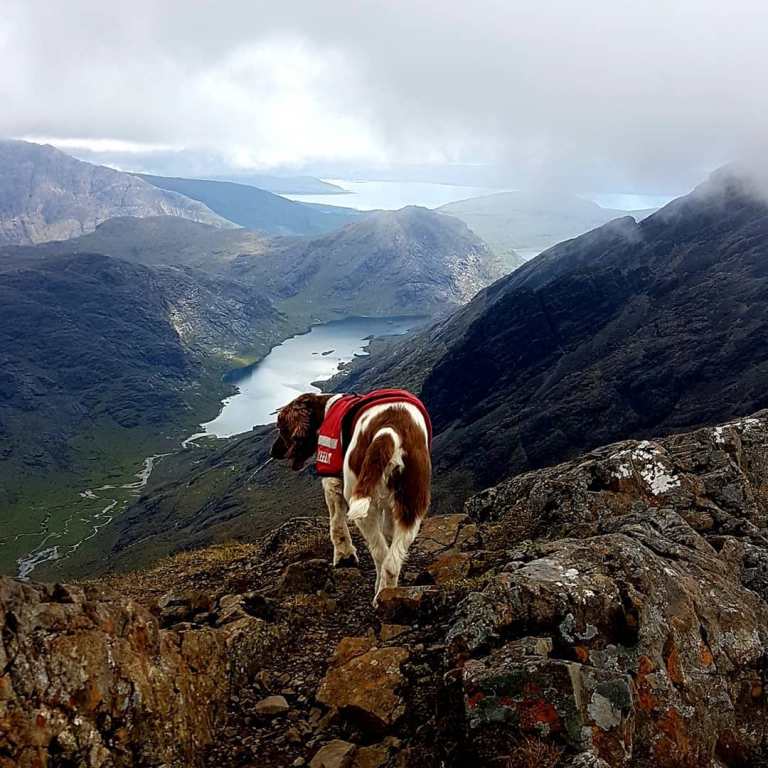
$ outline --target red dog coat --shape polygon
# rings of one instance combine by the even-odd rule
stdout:
[[[418,408],[425,420],[428,432],[428,444],[431,449],[432,431],[431,423],[426,407],[416,396],[405,390],[399,389],[379,389],[365,395],[345,394],[333,403],[326,415],[319,431],[316,458],[316,468],[319,475],[327,477],[342,477],[344,456],[356,422],[365,410],[375,405],[390,403],[408,403]]]

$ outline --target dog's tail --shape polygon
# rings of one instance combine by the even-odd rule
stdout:
[[[366,452],[354,492],[350,501],[348,516],[349,520],[357,520],[367,517],[371,502],[371,498],[377,486],[386,478],[387,470],[394,458],[400,440],[396,432],[390,428],[382,428],[375,435]]]

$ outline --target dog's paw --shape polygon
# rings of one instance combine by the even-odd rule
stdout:
[[[334,568],[342,568],[359,567],[359,558],[356,551],[353,551],[347,554],[340,554],[334,558],[334,562],[333,564]]]
[[[366,518],[368,515],[369,508],[371,503],[370,499],[366,498],[356,499],[350,504],[347,514],[347,518],[351,521],[354,521]]]

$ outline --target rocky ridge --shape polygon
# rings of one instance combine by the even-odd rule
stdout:
[[[435,509],[454,512],[458,501],[513,474],[554,464],[613,441],[673,433],[727,420],[768,407],[764,386],[767,360],[765,317],[768,306],[768,204],[763,179],[729,166],[715,173],[695,190],[638,223],[631,218],[618,219],[573,240],[562,242],[487,288],[445,320],[355,364],[333,385],[340,391],[365,391],[382,386],[403,386],[419,393],[431,413],[434,429]]]
[[[768,639],[768,411],[722,425],[653,441],[627,441],[598,449],[570,462],[514,477],[469,499],[462,514],[429,518],[415,545],[400,588],[386,591],[376,612],[370,605],[373,567],[365,558],[361,568],[331,569],[325,522],[315,518],[296,518],[253,545],[227,545],[177,556],[149,571],[81,585],[45,585],[0,581],[0,766],[304,766],[535,766],[573,768],[616,766],[757,766],[767,757],[765,650]]]

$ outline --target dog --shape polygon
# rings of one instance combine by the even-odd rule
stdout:
[[[425,407],[415,396],[403,390],[378,390],[367,395],[302,394],[280,409],[277,420],[278,435],[271,449],[272,458],[289,460],[293,470],[299,471],[314,454],[329,513],[334,567],[357,564],[359,560],[349,532],[348,522],[354,522],[365,539],[376,568],[374,606],[382,589],[397,586],[403,563],[428,511],[431,489],[431,424]]]

